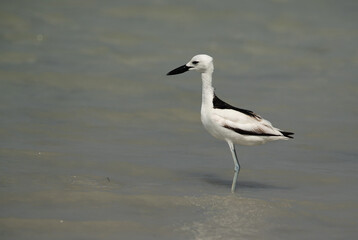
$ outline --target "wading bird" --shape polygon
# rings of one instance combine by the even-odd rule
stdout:
[[[256,145],[263,144],[270,141],[281,140],[286,140],[292,137],[294,133],[280,130],[280,129],[273,127],[271,123],[252,111],[235,107],[223,101],[216,96],[212,83],[212,76],[214,69],[213,58],[204,54],[200,54],[193,57],[188,63],[177,68],[166,74],[169,75],[174,75],[183,73],[190,70],[195,70],[201,73],[202,87],[201,121],[205,128],[210,134],[219,139],[224,140],[228,143],[234,163],[234,175],[231,190],[233,192],[235,191],[238,174],[240,170],[240,165],[236,153],[234,144],[245,145]]]

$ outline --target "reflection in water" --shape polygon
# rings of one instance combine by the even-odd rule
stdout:
[[[251,181],[241,181],[237,183],[240,188],[246,188],[265,189],[271,189],[280,188],[275,186],[263,183]],[[215,185],[220,186],[230,187],[232,183],[230,180],[226,180],[214,175],[206,175],[205,177],[204,175],[204,180],[208,183]]]

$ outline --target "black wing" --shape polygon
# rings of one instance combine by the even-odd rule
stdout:
[[[253,112],[254,111],[238,108],[233,106],[223,101],[217,97],[215,93],[214,92],[213,104],[214,108],[221,109],[231,109],[237,111],[238,111],[249,116],[257,119],[261,119],[261,117]]]
[[[266,137],[275,136],[280,136],[282,135],[278,135],[267,133],[266,133],[263,131],[257,130],[259,131],[249,131],[238,128],[234,128],[226,125],[224,125],[224,127],[242,135],[259,136],[268,136]],[[291,135],[295,134],[291,132],[280,131],[283,135],[284,136],[288,138],[294,138]]]

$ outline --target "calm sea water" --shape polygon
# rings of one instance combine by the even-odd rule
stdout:
[[[0,2],[0,239],[274,239],[353,239],[357,237],[358,199],[357,103],[358,89],[358,1],[293,1],[289,0],[253,1],[96,1],[14,1]],[[192,72],[170,78],[164,75],[170,70],[185,63],[197,53],[211,54],[215,60],[214,83],[218,96],[234,105],[253,110],[279,127],[296,133],[294,140],[277,142],[257,147],[237,147],[241,168],[237,194],[230,194],[233,165],[228,146],[207,134],[200,123],[201,82],[199,74]]]

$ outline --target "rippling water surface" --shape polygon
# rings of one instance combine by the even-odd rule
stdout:
[[[0,239],[273,239],[353,239],[358,236],[358,176],[357,126],[358,66],[358,5],[356,1],[300,1],[282,0],[260,1],[96,1],[13,1],[0,2]],[[215,58],[214,83],[218,96],[234,105],[253,110],[283,129],[296,132],[294,140],[273,143],[258,147],[237,147],[242,167],[237,194],[230,194],[233,165],[228,147],[205,132],[200,123],[201,82],[199,74],[193,72],[173,77],[164,76],[168,71],[185,63],[196,53],[207,53]]]

